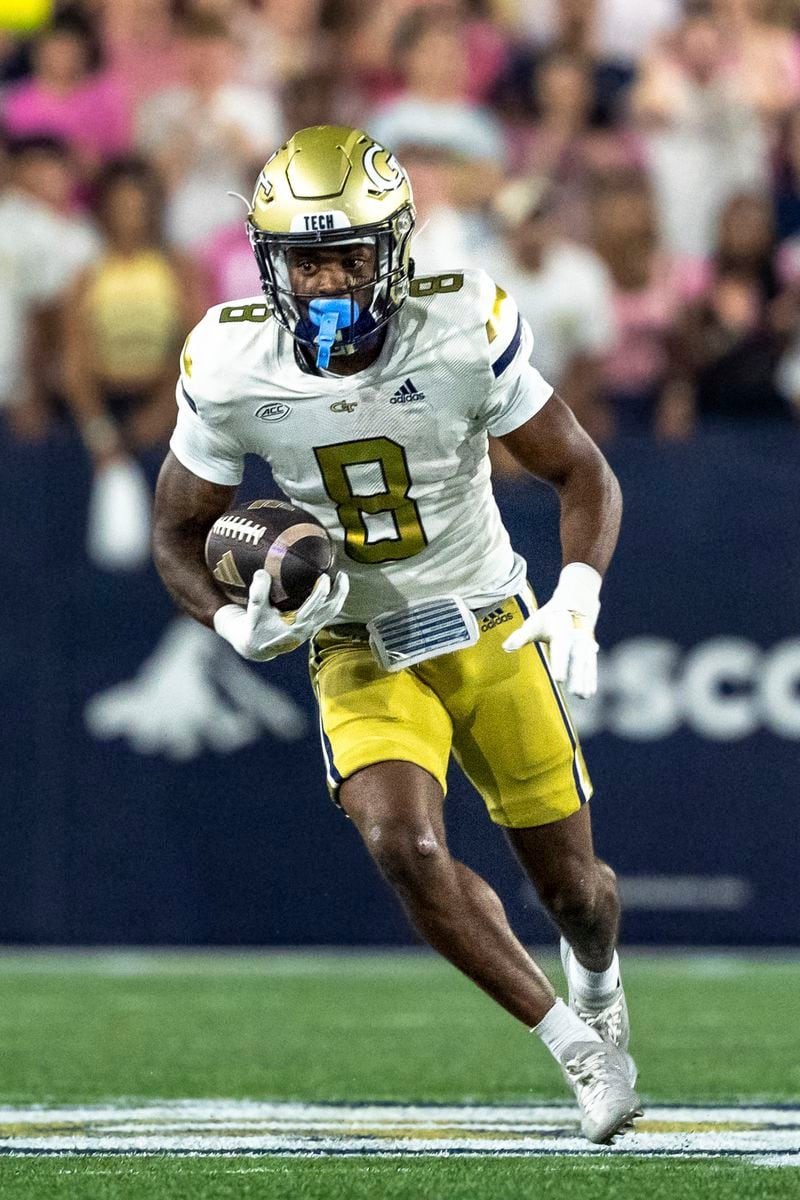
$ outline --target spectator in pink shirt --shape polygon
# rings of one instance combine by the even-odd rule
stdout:
[[[592,208],[593,246],[610,271],[613,291],[612,304],[616,337],[603,361],[606,398],[618,433],[645,432],[657,426],[663,389],[670,373],[673,335],[682,304],[677,261],[666,252],[660,240],[655,207],[647,178],[639,172],[623,172],[596,182]]]
[[[708,298],[717,279],[724,276],[748,279],[755,288],[761,304],[769,303],[777,297],[785,281],[786,262],[778,247],[773,213],[772,198],[766,192],[743,192],[732,195],[721,212],[714,251],[706,258],[681,261],[679,279],[683,298],[690,303]]]
[[[100,16],[103,50],[109,70],[124,89],[135,111],[141,102],[156,92],[173,84],[181,72],[181,55],[171,0],[112,0],[108,0],[102,7]]]
[[[724,30],[736,60],[737,70],[744,93],[766,123],[772,124],[784,116],[800,99],[800,62],[798,58],[798,41],[795,29],[797,18],[796,3],[784,7],[784,14],[780,13],[781,5],[771,0],[713,0],[712,8]]]
[[[261,284],[255,259],[246,234],[244,220],[240,220],[217,231],[198,248],[201,261],[205,269],[209,287],[209,304],[214,304],[260,294]]]
[[[486,104],[506,64],[509,51],[509,38],[498,19],[485,14],[486,5],[469,3],[464,0],[374,0],[368,5],[355,0],[329,0],[321,9],[322,26],[335,46],[334,59],[343,64],[347,75],[354,81],[364,103],[372,108],[390,102],[402,88],[404,72],[397,53],[398,43],[405,40],[404,30],[419,24],[438,24],[449,17],[462,24],[467,68],[463,79],[462,98],[476,104]]]
[[[131,136],[130,116],[124,95],[111,78],[97,71],[98,50],[90,27],[79,16],[63,14],[42,32],[34,46],[32,78],[8,88],[3,107],[3,118],[7,131],[13,136],[49,135],[63,138],[72,149],[84,180],[88,180],[103,161],[130,148]]]

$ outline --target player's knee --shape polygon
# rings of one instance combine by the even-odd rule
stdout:
[[[560,925],[583,925],[593,922],[596,911],[596,895],[594,889],[576,883],[564,883],[546,894],[543,898],[547,908]]]
[[[423,857],[427,857],[436,853],[439,848],[439,844],[432,832],[419,834],[415,839],[415,848],[419,855]]]
[[[597,859],[596,866],[602,889],[607,893],[613,895],[615,899],[618,894],[617,876],[613,869],[604,861]]]
[[[557,921],[569,924],[592,924],[603,909],[611,894],[616,894],[615,876],[609,867],[598,860],[589,866],[582,862],[565,862],[557,880],[551,882],[541,890],[541,899]]]
[[[367,841],[369,849],[383,873],[392,883],[413,884],[442,854],[442,848],[432,828],[409,828],[392,824],[374,822],[367,831]]]

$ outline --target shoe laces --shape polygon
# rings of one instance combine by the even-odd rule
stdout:
[[[601,1099],[610,1088],[613,1073],[609,1066],[606,1048],[599,1048],[598,1050],[585,1056],[577,1057],[567,1061],[564,1066],[565,1071],[581,1091],[581,1100],[590,1106]]]
[[[621,993],[611,1004],[598,1012],[579,1011],[582,1020],[591,1028],[600,1029],[606,1034],[606,1038],[617,1044],[621,1038],[622,1034],[624,1006],[624,998]]]

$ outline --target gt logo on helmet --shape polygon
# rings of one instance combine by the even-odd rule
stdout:
[[[365,151],[363,161],[363,168],[367,177],[376,190],[380,192],[391,191],[399,187],[404,179],[403,173],[395,157],[377,143],[372,143]],[[385,165],[389,172],[388,176],[381,172],[375,160],[378,154],[385,154]]]

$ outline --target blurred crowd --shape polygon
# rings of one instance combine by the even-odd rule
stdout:
[[[800,0],[350,0],[85,0],[55,4],[47,24],[29,33],[0,33],[0,420],[17,439],[41,439],[58,424],[75,422],[96,465],[164,443],[173,422],[177,358],[184,336],[209,304],[257,293],[261,285],[242,222],[255,177],[268,155],[297,127],[332,122],[362,126],[394,152],[410,173],[418,211],[417,273],[483,265],[515,297],[535,334],[534,361],[600,441],[633,433],[678,440],[706,423],[792,422],[800,413]]]

